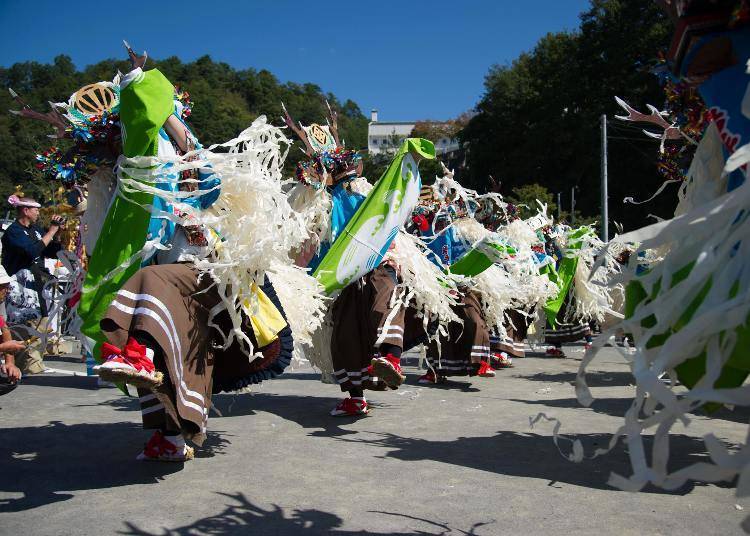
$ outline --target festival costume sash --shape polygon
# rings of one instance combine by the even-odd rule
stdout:
[[[494,241],[491,237],[487,237],[480,240],[464,255],[457,261],[449,267],[448,271],[453,274],[467,276],[475,276],[480,274],[496,263],[500,262],[504,259],[517,253],[513,247]]]
[[[582,227],[573,231],[569,235],[566,251],[557,269],[551,268],[546,272],[551,281],[555,283],[560,290],[556,297],[548,301],[543,308],[548,322],[553,329],[556,327],[556,319],[572,285],[577,268],[579,258],[576,252],[581,249],[583,242],[583,238],[593,231],[587,227]]]
[[[402,144],[388,168],[334,242],[315,270],[313,275],[318,279],[328,295],[344,288],[351,282],[365,275],[378,266],[418,200],[421,184],[421,180],[418,168],[418,158],[435,159],[434,143],[418,138],[408,138]]]
[[[129,278],[141,267],[139,253],[145,245],[151,215],[144,207],[152,205],[153,195],[142,192],[129,192],[129,201],[115,194],[90,260],[78,312],[83,322],[81,330],[86,336],[95,341],[95,348],[91,349],[94,356],[99,359],[99,348],[104,339],[99,324],[115,295]],[[157,156],[159,130],[174,110],[173,97],[174,87],[161,72],[155,69],[137,75],[120,93],[120,117],[122,130],[123,152],[126,157]]]
[[[750,317],[745,324],[735,330],[737,339],[731,354],[713,385],[714,389],[727,389],[741,387],[750,373],[750,358],[746,350],[750,347]],[[652,336],[646,343],[646,348],[654,348],[664,345],[671,336],[679,332],[692,318],[705,299],[713,283],[713,278],[709,277],[705,284],[680,317],[677,323],[667,332]],[[688,359],[675,367],[678,379],[682,384],[691,389],[704,377],[707,369],[707,355],[704,347],[695,357]],[[661,278],[654,286],[650,296],[638,280],[631,281],[626,288],[626,299],[625,318],[631,318],[641,304],[647,303],[657,297],[661,291]],[[693,262],[673,274],[671,287],[673,287],[688,277],[694,266]],[[641,325],[646,328],[654,327],[656,320],[652,315],[641,320]],[[704,407],[705,411],[712,412],[720,408],[723,404],[711,403]],[[735,297],[739,289],[736,283],[732,288],[729,298]]]

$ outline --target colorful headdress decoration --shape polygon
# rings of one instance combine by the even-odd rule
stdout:
[[[22,106],[21,111],[10,111],[21,116],[49,123],[57,130],[49,137],[71,139],[74,143],[73,147],[67,150],[54,146],[41,153],[37,154],[35,167],[47,178],[60,181],[68,187],[85,182],[102,165],[112,165],[121,152],[121,130],[119,114],[120,96],[120,73],[111,81],[102,81],[84,86],[70,96],[67,103],[50,103],[51,110],[46,113],[37,112],[25,103],[15,91],[9,89],[11,96]],[[175,107],[183,119],[190,115],[193,103],[188,92],[176,85],[175,90]]]
[[[703,37],[723,30],[736,28],[750,23],[750,5],[747,0],[656,0],[677,26],[667,56],[672,68],[672,72],[677,75],[682,74],[691,79],[697,80],[705,78],[711,70],[717,70],[729,65],[736,61],[731,42],[726,36],[718,36],[708,41],[704,41]],[[696,54],[698,48],[700,53]]]
[[[49,123],[55,127],[55,133],[49,137],[71,139],[75,145],[67,150],[54,146],[36,156],[36,167],[45,177],[63,182],[68,187],[87,181],[89,176],[102,164],[111,165],[121,151],[121,132],[119,118],[119,74],[112,82],[104,81],[84,86],[71,95],[67,103],[50,103],[50,112],[41,113],[34,110],[23,101],[17,93],[10,89],[11,96],[22,106],[21,110],[11,112],[21,116]]]
[[[305,126],[300,123],[296,124],[282,103],[285,124],[291,129],[304,144],[304,151],[309,159],[298,162],[295,174],[297,180],[314,188],[319,189],[349,178],[354,178],[362,174],[362,157],[354,150],[347,150],[339,140],[337,125],[337,115],[326,101],[329,117],[325,126],[317,124]]]

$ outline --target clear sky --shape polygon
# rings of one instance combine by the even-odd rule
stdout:
[[[343,99],[352,98],[367,115],[371,108],[378,108],[381,120],[448,119],[474,107],[483,92],[483,79],[491,65],[509,63],[548,32],[576,29],[579,13],[587,8],[589,0],[496,0],[418,1],[364,0],[336,1],[258,0],[179,0],[167,2],[132,0],[127,2],[38,0],[0,0],[0,65],[5,66],[22,61],[50,62],[57,54],[68,54],[79,68],[109,57],[124,57],[121,39],[126,38],[137,51],[146,49],[151,57],[162,58],[174,55],[187,62],[205,54],[238,68],[268,69],[282,81],[311,82]]]

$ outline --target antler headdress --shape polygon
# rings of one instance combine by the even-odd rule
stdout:
[[[284,122],[297,136],[304,143],[304,151],[308,159],[298,163],[296,171],[296,179],[315,188],[332,185],[349,177],[355,177],[361,175],[362,165],[361,157],[355,150],[348,150],[341,144],[338,133],[337,120],[337,115],[326,100],[328,115],[325,126],[314,124],[307,126],[295,122],[283,104]]]

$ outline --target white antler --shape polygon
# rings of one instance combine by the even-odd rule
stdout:
[[[684,137],[695,144],[694,140],[683,134],[679,128],[668,122],[664,119],[665,112],[661,112],[652,105],[646,105],[651,113],[647,115],[636,110],[629,105],[622,99],[616,96],[614,100],[629,114],[626,116],[615,116],[616,118],[624,121],[648,123],[656,125],[664,131],[662,135],[645,130],[642,131],[649,137],[662,140],[661,145],[661,151],[664,152],[664,144],[665,140],[678,140]]]

